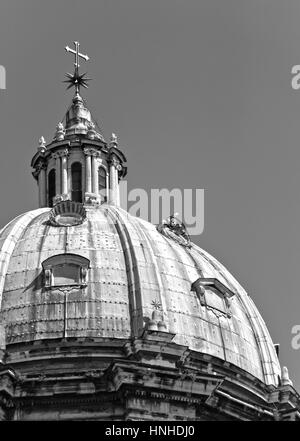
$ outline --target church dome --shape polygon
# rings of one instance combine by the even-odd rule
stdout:
[[[11,345],[22,343],[61,338],[119,339],[124,340],[141,337],[145,329],[153,327],[154,306],[159,304],[157,329],[174,334],[173,342],[187,347],[193,351],[215,357],[252,375],[266,384],[277,384],[280,368],[276,352],[265,323],[250,297],[225,267],[205,251],[193,244],[186,246],[158,231],[154,225],[130,215],[119,207],[107,204],[86,207],[84,220],[75,225],[60,225],[53,222],[53,209],[43,208],[28,212],[16,218],[1,230],[0,239],[1,248],[0,257],[1,266],[0,295],[2,299],[2,320],[6,326],[6,344]],[[65,284],[60,273],[52,274],[52,290],[47,283],[47,268],[55,267],[55,259],[63,256],[67,256],[64,262],[67,281],[69,287],[67,303],[63,293]],[[69,255],[71,268],[75,257],[85,259],[88,267],[84,282],[72,281],[72,271],[66,271]]]
[[[74,41],[75,49],[64,48],[75,56],[74,74],[67,73],[67,84],[75,89],[75,95],[63,121],[59,122],[53,139],[48,144],[42,135],[31,163],[33,176],[38,184],[39,208],[20,215],[0,230],[0,419],[11,420],[250,420],[300,419],[300,397],[293,387],[286,368],[280,369],[278,355],[262,317],[248,294],[224,266],[204,250],[192,243],[184,224],[172,215],[160,225],[154,225],[131,215],[121,208],[121,194],[120,181],[127,175],[127,160],[114,132],[107,143],[80,93],[80,88],[87,87],[88,78],[79,72],[79,59],[89,60],[88,56],[79,52],[79,43]]]

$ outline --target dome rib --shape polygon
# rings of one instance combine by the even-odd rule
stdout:
[[[135,218],[132,218],[136,229],[140,236],[141,241],[145,241],[147,245],[150,256],[150,265],[153,265],[154,270],[155,284],[153,280],[152,283],[156,285],[158,290],[159,296],[158,300],[162,307],[162,311],[166,311],[166,304],[165,299],[163,293],[164,292],[162,279],[159,270],[157,263],[155,254],[147,233],[147,231],[142,228],[141,222],[137,222]],[[143,252],[145,255],[145,250],[143,247]],[[146,305],[145,306],[146,308],[150,308]],[[151,313],[148,314],[151,316]],[[150,301],[149,304],[150,306]]]
[[[136,256],[132,250],[134,249],[132,242],[124,217],[123,212],[119,207],[118,211],[114,206],[108,206],[105,210],[113,223],[118,233],[125,258],[126,266],[126,272],[128,280],[128,292],[131,311],[132,333],[134,337],[138,337],[140,330],[143,326],[143,319],[141,315],[142,308],[140,292],[141,290],[141,285]],[[128,217],[128,213],[124,211],[126,217]]]
[[[12,253],[13,253],[15,245],[30,223],[35,217],[49,210],[48,208],[40,208],[42,209],[34,210],[30,211],[20,217],[19,216],[13,220],[14,224],[12,228],[6,238],[5,238],[1,247],[0,256],[0,310],[1,308],[2,300],[2,296],[6,275]]]

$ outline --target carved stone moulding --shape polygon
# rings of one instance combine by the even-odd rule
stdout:
[[[72,201],[68,200],[64,200],[57,203],[52,209],[50,213],[49,222],[54,226],[73,226],[82,224],[86,218],[86,211],[82,203]]]
[[[98,149],[91,147],[87,147],[83,148],[83,150],[84,154],[88,156],[101,157],[101,153]]]

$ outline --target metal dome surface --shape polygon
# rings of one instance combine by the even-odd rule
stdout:
[[[6,328],[6,340],[8,345],[47,339],[61,338],[64,331],[68,337],[82,337],[110,339],[128,339],[140,336],[151,318],[154,302],[160,302],[167,333],[175,333],[174,342],[184,345],[197,352],[214,356],[233,364],[268,384],[277,384],[280,368],[275,349],[265,323],[253,302],[242,287],[223,265],[201,248],[193,244],[188,249],[159,233],[154,225],[130,215],[119,207],[105,204],[97,207],[86,207],[86,219],[82,224],[71,226],[55,226],[49,222],[50,208],[44,208],[30,211],[16,218],[0,231],[0,317]],[[45,288],[42,262],[52,256],[70,252],[89,259],[88,282],[85,287],[78,287],[68,292],[67,306],[61,289],[49,290]],[[201,304],[192,284],[199,278],[217,281],[233,293],[230,303],[231,316],[217,313],[216,309]]]

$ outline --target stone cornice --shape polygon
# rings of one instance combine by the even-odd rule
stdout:
[[[94,140],[82,138],[80,141],[80,144],[83,146],[93,147],[99,150],[99,149],[104,151],[108,151],[107,145],[105,142]]]
[[[66,409],[70,406],[88,406],[93,403],[97,407],[105,398],[106,410],[113,411],[112,401],[123,398],[123,403],[132,398],[140,398],[147,401],[158,400],[162,402],[183,403],[198,407],[204,406],[208,415],[225,415],[229,418],[254,420],[258,418],[270,420],[277,418],[299,418],[299,397],[291,386],[273,387],[273,391],[266,385],[249,378],[243,370],[236,368],[237,376],[232,369],[232,365],[228,364],[222,373],[220,366],[227,364],[214,357],[198,353],[198,362],[195,366],[194,351],[172,342],[173,333],[168,338],[160,339],[158,333],[150,333],[151,339],[143,338],[120,342],[100,339],[99,342],[66,342],[61,345],[54,341],[52,350],[44,344],[34,345],[34,354],[31,345],[27,345],[29,350],[24,351],[26,345],[20,345],[20,354],[28,354],[18,361],[14,350],[12,367],[22,373],[22,364],[25,363],[27,373],[30,363],[36,364],[40,359],[39,375],[26,375],[19,379],[12,403],[20,409],[29,406],[39,410],[45,406]],[[86,360],[90,357],[97,362],[98,368],[86,369]],[[72,359],[73,369],[65,369],[65,362]],[[47,373],[47,364],[51,357],[52,367]],[[138,405],[132,411],[139,413]],[[79,389],[86,392],[78,394]],[[53,397],[54,389],[57,395]],[[62,347],[62,354],[58,349]]]
[[[54,150],[55,149],[63,147],[69,147],[71,144],[71,140],[65,139],[61,141],[54,141],[50,144],[48,144],[46,148],[46,152],[50,152]]]
[[[69,155],[70,154],[70,150],[67,148],[64,149],[55,151],[55,154],[59,157],[65,157]]]
[[[33,157],[31,161],[31,167],[35,168],[36,164],[39,159],[43,159],[46,160],[53,152],[62,147],[68,147],[70,146],[70,142],[69,140],[65,140],[61,142],[55,142],[47,146],[45,151],[44,152],[40,152],[38,151]]]
[[[88,156],[101,157],[101,152],[98,150],[92,147],[87,147],[83,148],[83,150],[84,154]]]
[[[115,155],[121,163],[125,162],[126,164],[127,160],[123,152],[117,148],[115,147],[111,147],[109,150],[109,156],[110,158],[114,156]]]

